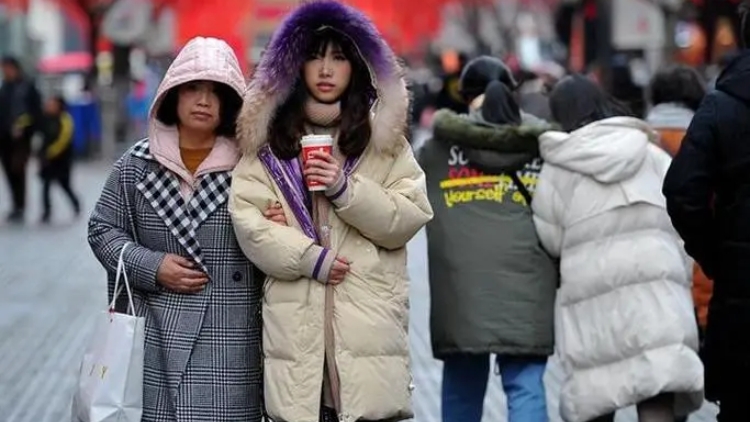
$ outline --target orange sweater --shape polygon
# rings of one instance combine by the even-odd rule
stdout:
[[[193,149],[187,149],[181,147],[180,150],[182,161],[186,168],[191,174],[195,174],[197,170],[200,165],[208,156],[213,148]]]

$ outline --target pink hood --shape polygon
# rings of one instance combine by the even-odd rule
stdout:
[[[195,175],[190,174],[183,165],[179,149],[179,138],[175,127],[169,127],[156,120],[156,113],[167,92],[171,89],[190,81],[205,80],[225,84],[234,90],[241,99],[245,95],[246,83],[237,59],[231,47],[225,41],[214,38],[195,37],[186,44],[171,64],[157,90],[156,96],[149,113],[149,144],[151,152],[160,163],[178,175],[186,184],[185,188],[190,188],[194,183],[196,177],[211,172],[232,170],[239,159],[240,154],[235,139],[218,138],[215,146],[209,156],[201,165]]]

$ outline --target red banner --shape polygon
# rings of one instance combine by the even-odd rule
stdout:
[[[392,48],[399,54],[409,51],[417,47],[422,40],[433,37],[439,28],[443,6],[448,0],[429,0],[415,1],[393,0],[347,0],[349,4],[359,9],[371,18]]]
[[[177,24],[175,39],[177,48],[181,48],[189,40],[197,36],[214,37],[224,39],[233,49],[246,73],[248,65],[246,58],[247,39],[248,35],[243,32],[245,18],[253,12],[254,2],[250,0],[182,0],[177,2],[175,9]]]

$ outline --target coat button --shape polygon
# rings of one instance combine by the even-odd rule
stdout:
[[[238,271],[233,274],[232,279],[236,282],[238,282],[242,280],[242,273]]]

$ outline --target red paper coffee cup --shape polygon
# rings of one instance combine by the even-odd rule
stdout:
[[[305,167],[307,160],[311,158],[312,152],[317,151],[327,152],[328,154],[332,154],[333,144],[333,138],[329,135],[306,135],[301,140],[302,155],[303,167]],[[306,184],[309,191],[322,191],[326,189],[326,186],[314,181],[310,181],[306,180]]]

